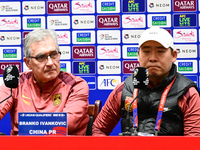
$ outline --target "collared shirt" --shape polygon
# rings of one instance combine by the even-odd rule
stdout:
[[[11,135],[18,135],[18,112],[67,112],[68,130],[68,134],[73,135],[85,135],[89,118],[87,113],[88,107],[88,99],[89,89],[86,81],[79,77],[75,76],[70,73],[63,72],[61,71],[57,78],[47,83],[42,87],[39,86],[34,79],[32,71],[28,71],[20,74],[20,79],[18,87],[14,90],[13,88],[12,97],[0,104],[0,120],[6,115],[8,111],[10,111],[11,119]],[[3,84],[0,88],[0,99],[2,100],[10,95],[10,89]]]

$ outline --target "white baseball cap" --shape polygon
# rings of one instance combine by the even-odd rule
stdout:
[[[166,48],[172,47],[170,48],[174,49],[173,37],[171,35],[167,30],[157,27],[152,27],[148,29],[147,29],[142,33],[140,38],[139,41],[139,47],[144,43],[151,40],[156,41],[158,42]]]

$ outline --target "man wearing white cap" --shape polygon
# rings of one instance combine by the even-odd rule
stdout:
[[[163,135],[171,135],[200,136],[200,104],[199,91],[195,83],[189,79],[177,72],[176,66],[174,63],[177,58],[177,52],[174,48],[172,36],[164,29],[153,27],[152,28],[145,30],[142,34],[139,40],[138,60],[141,67],[144,67],[148,69],[149,77],[149,83],[147,88],[143,89],[139,89],[137,99],[133,104],[133,109],[130,109],[129,113],[131,117],[130,125],[127,126],[127,104],[130,104],[130,99],[132,100],[137,96],[132,81],[133,75],[129,76],[125,81],[117,85],[117,87],[112,91],[100,113],[93,124],[93,135],[109,135],[122,117],[121,123],[122,135],[128,135],[125,133],[132,133],[132,135],[142,135],[146,136]]]

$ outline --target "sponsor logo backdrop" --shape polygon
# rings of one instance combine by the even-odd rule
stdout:
[[[200,0],[37,0],[33,1],[15,0],[10,1],[6,0],[1,0],[0,5],[0,84],[3,83],[2,77],[4,69],[8,66],[13,64],[17,66],[21,72],[28,70],[23,61],[23,39],[29,31],[39,28],[45,28],[54,29],[58,36],[58,41],[61,53],[61,63],[60,70],[70,72],[85,79],[89,86],[90,90],[89,103],[93,103],[99,98],[104,104],[111,91],[121,82],[125,80],[133,71],[135,67],[140,66],[137,60],[138,42],[140,36],[145,29],[154,26],[162,27],[168,30],[172,35],[174,39],[176,48],[178,52],[178,60],[176,61],[177,69],[180,73],[185,75],[196,83],[198,87],[200,78],[199,69],[200,64],[199,45],[200,40],[199,36],[200,30],[199,25],[200,21],[199,16]],[[9,115],[7,115],[0,123],[0,132],[3,128],[7,135],[10,131],[10,127],[7,126],[10,121]],[[119,123],[110,135],[117,135],[121,132]]]

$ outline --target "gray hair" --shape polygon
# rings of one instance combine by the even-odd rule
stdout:
[[[27,34],[23,40],[23,52],[25,57],[29,57],[31,56],[31,52],[30,45],[37,42],[43,41],[45,38],[52,37],[52,38],[55,42],[58,50],[59,48],[59,47],[57,39],[57,35],[55,31],[50,29],[45,29],[39,28],[41,29],[36,29]]]

